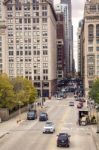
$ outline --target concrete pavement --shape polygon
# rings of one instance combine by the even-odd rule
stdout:
[[[97,132],[97,126],[96,125],[92,125],[91,127],[93,138],[97,148],[97,150],[99,150],[99,133],[95,133]]]
[[[7,121],[0,123],[0,138],[4,137],[5,135],[9,134],[10,130],[11,130],[19,126],[19,124],[23,122],[25,119],[26,121],[26,112],[21,114],[20,113],[20,117],[19,115],[14,118],[11,119]],[[19,120],[20,120],[20,121],[19,122]]]

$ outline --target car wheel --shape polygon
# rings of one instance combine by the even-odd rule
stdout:
[[[57,147],[59,147],[59,144],[57,144]]]

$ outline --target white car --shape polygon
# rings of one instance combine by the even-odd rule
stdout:
[[[43,133],[54,133],[55,131],[55,127],[53,123],[54,122],[48,121],[47,121],[43,129]]]

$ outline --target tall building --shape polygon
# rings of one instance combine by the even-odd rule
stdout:
[[[88,94],[89,89],[93,86],[92,85],[94,80],[98,77],[99,77],[99,0],[87,0],[85,4],[84,13],[84,22],[81,34],[82,42],[81,40],[82,54],[82,66],[83,78],[85,91],[86,97]]]
[[[57,4],[55,7],[56,12],[62,12],[64,15],[64,25],[65,41],[65,65],[66,65],[65,69],[65,73],[67,76],[72,74],[73,68],[73,33],[72,18],[72,11],[71,4],[71,0],[61,0],[60,4]]]
[[[78,62],[77,61],[78,65],[78,72],[81,77],[82,74],[81,69],[82,71],[81,67],[82,61],[81,63],[82,59],[81,56],[82,58],[81,51],[81,32],[83,24],[83,20],[81,20],[78,25],[77,39],[77,42],[78,46],[77,44],[78,54],[78,60],[77,58]]]
[[[67,75],[72,74],[73,68],[73,33],[72,18],[72,9],[71,0],[61,0],[61,4],[63,8],[63,10],[65,21],[65,26],[66,24],[65,29],[66,37],[65,35],[66,41],[66,54],[65,52],[66,58],[66,67],[67,65],[66,69]]]
[[[56,19],[57,21],[56,15],[53,8],[53,2],[50,0],[5,0],[3,4],[4,4],[6,23],[7,28],[6,29],[6,58],[7,56],[6,63],[6,73],[10,76],[8,77],[13,78],[17,76],[21,76],[25,77],[33,82],[34,86],[38,89],[39,95],[44,96],[51,96],[53,93],[55,89],[56,81],[57,55],[56,48]]]
[[[64,70],[65,66],[64,61],[64,50],[65,46],[63,45],[65,45],[64,38],[64,18],[63,13],[59,12],[61,13],[57,13],[57,79],[60,80],[64,78]]]
[[[2,2],[2,0],[0,0],[0,73],[2,73],[6,72],[6,63],[5,65],[6,59],[6,43],[5,45],[6,41],[6,26],[7,28],[5,18],[4,6]]]

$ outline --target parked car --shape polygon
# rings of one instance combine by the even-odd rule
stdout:
[[[70,101],[69,104],[69,106],[74,106],[74,102],[72,101]]]
[[[27,116],[27,120],[33,120],[37,119],[37,111],[35,110],[30,110],[29,112],[28,110]]]
[[[45,112],[41,112],[39,116],[39,121],[47,121],[48,119],[48,114]]]
[[[57,140],[57,147],[63,146],[64,147],[69,147],[70,145],[70,140],[69,137],[71,136],[66,133],[59,133]]]
[[[54,133],[55,131],[55,127],[53,122],[49,121],[47,121],[43,129],[43,133]]]

